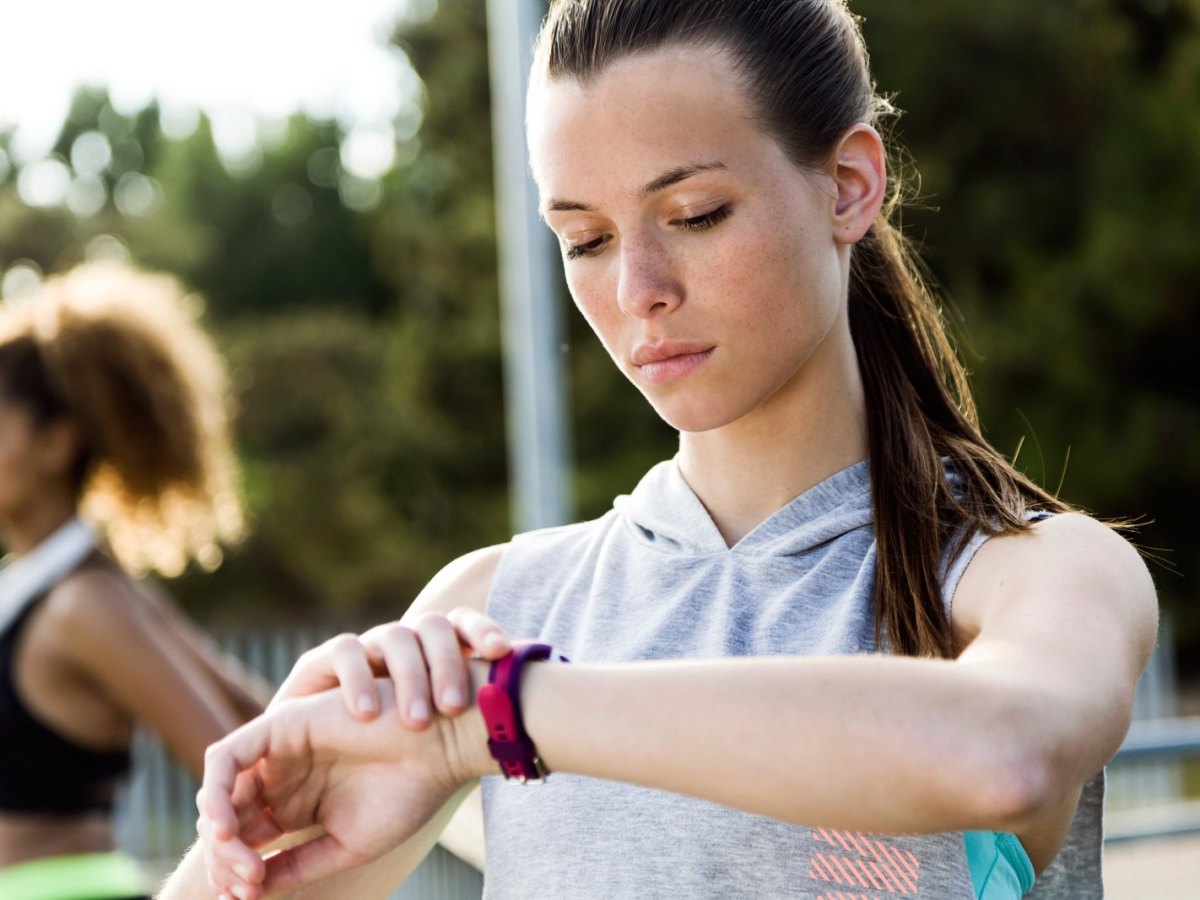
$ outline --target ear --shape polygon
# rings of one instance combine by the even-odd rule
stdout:
[[[876,219],[885,200],[887,188],[886,155],[881,138],[871,125],[860,123],[850,128],[843,136],[831,157],[831,168],[837,191],[833,222],[835,239],[842,243],[851,244],[860,240]]]

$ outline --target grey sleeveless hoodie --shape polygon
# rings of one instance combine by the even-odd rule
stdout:
[[[528,533],[513,540],[497,570],[486,609],[513,635],[548,640],[581,664],[651,659],[786,655],[810,656],[874,652],[874,582],[876,551],[873,534],[868,463],[864,461],[836,473],[799,496],[730,548],[672,460],[653,467],[630,496],[619,497],[610,512],[596,521]],[[489,776],[483,784],[487,850],[485,898],[505,898],[873,898],[877,897],[974,898],[961,833],[896,836],[800,827],[672,793],[559,773],[539,787],[520,787]],[[1032,892],[1035,897],[1100,898],[1100,809],[1103,791],[1102,773],[1088,785],[1067,844]],[[986,538],[976,534],[956,560],[947,560],[943,589],[947,608],[966,564]]]

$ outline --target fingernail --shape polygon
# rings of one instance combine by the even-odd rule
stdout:
[[[364,713],[370,713],[375,711],[375,704],[374,699],[370,694],[360,696],[357,702],[357,711]]]
[[[252,873],[250,868],[244,864],[234,864],[234,871],[236,875],[244,881],[250,881]]]
[[[495,650],[506,646],[506,641],[500,634],[493,632],[483,639],[484,650]]]
[[[428,718],[428,703],[423,699],[417,699],[412,704],[410,708],[410,717],[414,720],[423,721]]]
[[[457,686],[451,686],[444,690],[442,696],[442,702],[443,706],[456,708],[463,705],[464,699],[462,691]]]
[[[239,900],[246,900],[249,894],[248,890],[245,886],[239,885],[234,885],[231,889],[231,893]]]

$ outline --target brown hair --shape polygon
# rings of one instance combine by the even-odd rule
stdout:
[[[848,316],[866,393],[874,523],[877,546],[876,637],[898,654],[949,658],[954,648],[941,597],[942,568],[974,529],[996,534],[1027,531],[1027,508],[1066,511],[1069,507],[1023,476],[982,438],[964,370],[946,334],[941,314],[915,257],[892,220],[901,203],[903,184],[893,177],[884,210],[852,252]],[[775,139],[799,168],[816,169],[824,165],[847,129],[860,122],[878,124],[895,110],[876,93],[860,28],[842,0],[554,0],[538,40],[533,78],[590,80],[620,58],[678,43],[714,47],[731,54],[760,126]]]
[[[28,409],[37,425],[66,417],[77,423],[83,439],[79,457],[71,474],[85,515],[104,526],[116,556],[135,574],[153,569],[169,575],[178,574],[192,558],[208,569],[220,563],[220,544],[240,537],[243,521],[230,436],[225,372],[219,355],[190,313],[189,300],[175,280],[118,266],[90,264],[48,280],[37,295],[12,308],[0,307],[0,388],[8,399]]]

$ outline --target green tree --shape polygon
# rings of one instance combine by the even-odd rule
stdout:
[[[1140,538],[1186,575],[1194,574],[1200,535],[1190,511],[1200,499],[1200,413],[1195,402],[1191,341],[1196,332],[1200,258],[1195,251],[1194,199],[1200,192],[1200,37],[1195,4],[1085,0],[1056,4],[857,0],[880,85],[907,111],[899,127],[921,170],[924,204],[908,212],[907,225],[964,321],[962,344],[972,368],[986,431],[997,446],[1011,452],[1024,442],[1019,462],[1038,480],[1101,516],[1150,518]],[[1200,616],[1188,601],[1189,582],[1157,567],[1159,588],[1190,646],[1200,646]]]

